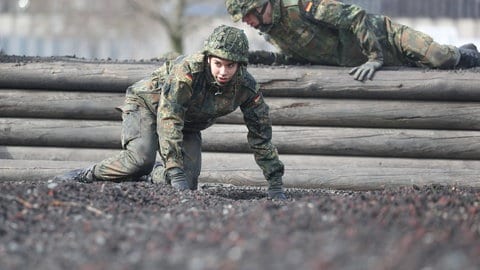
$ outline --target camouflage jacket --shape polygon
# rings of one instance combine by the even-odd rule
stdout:
[[[243,66],[239,66],[237,73],[230,83],[224,86],[220,86],[216,84],[206,63],[205,54],[199,53],[186,56],[181,56],[174,60],[168,61],[148,78],[139,82],[133,88],[133,94],[143,99],[149,108],[157,114],[157,131],[159,138],[160,154],[165,163],[166,168],[178,167],[183,168],[183,157],[182,152],[183,130],[192,131],[200,131],[212,125],[218,117],[231,113],[239,107],[243,113],[245,123],[249,131],[247,137],[249,145],[254,152],[256,162],[262,170],[267,180],[277,180],[283,177],[284,165],[279,159],[277,149],[271,142],[272,134],[271,121],[269,117],[269,108],[266,104],[255,80],[246,70]]]
[[[399,60],[393,47],[387,29],[390,19],[386,16],[367,14],[365,10],[355,5],[349,5],[333,0],[275,0],[273,4],[273,21],[271,25],[259,30],[266,34],[266,39],[277,47],[294,62],[341,66],[358,66],[369,60],[375,60],[390,65],[400,64],[402,60]]]

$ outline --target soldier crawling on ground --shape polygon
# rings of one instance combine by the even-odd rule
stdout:
[[[119,108],[122,112],[122,151],[117,155],[102,161],[88,168],[78,169],[56,177],[55,181],[74,180],[82,182],[105,181],[122,181],[146,178],[155,183],[166,182],[178,190],[197,189],[201,166],[201,131],[212,125],[216,118],[230,113],[240,106],[248,131],[248,142],[254,153],[255,159],[268,182],[268,196],[273,199],[286,199],[283,188],[284,165],[279,159],[277,149],[272,143],[272,130],[269,109],[264,100],[256,81],[246,69],[248,58],[248,41],[244,32],[236,28],[222,25],[216,28],[205,42],[203,52],[186,56],[180,56],[172,61],[168,61],[149,77],[134,84],[127,89],[124,105]],[[155,164],[157,149],[161,157],[161,162]]]
[[[470,68],[480,66],[480,55],[474,44],[468,44],[458,48],[450,45],[441,45],[433,40],[430,36],[406,26],[393,22],[388,16],[369,14],[359,6],[347,4],[334,0],[226,0],[226,7],[232,18],[236,22],[241,20],[260,31],[268,41],[278,48],[280,52],[255,51],[250,53],[249,60],[251,64],[314,64],[353,67],[349,72],[357,80],[372,79],[375,72],[383,66],[413,66],[445,69],[462,68]]]

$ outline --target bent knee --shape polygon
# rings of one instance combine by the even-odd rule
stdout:
[[[142,176],[148,174],[152,171],[155,161],[155,153],[146,152],[124,151],[124,155],[122,163],[124,164],[125,168],[129,175],[136,176]]]
[[[460,58],[460,53],[457,47],[447,45],[441,45],[434,42],[430,46],[425,57],[428,64],[427,65],[433,68],[438,68],[445,69],[454,68],[457,64]]]

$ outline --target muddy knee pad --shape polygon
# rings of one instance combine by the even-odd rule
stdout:
[[[162,183],[171,184],[169,180],[167,179],[166,175],[166,171],[163,165],[159,163],[156,163],[150,175],[151,181],[153,183],[157,184]]]
[[[171,180],[167,177],[166,171],[163,165],[159,163],[157,163],[153,169],[149,176],[149,180],[153,183],[158,184],[163,183],[167,184],[171,184]],[[199,174],[196,169],[192,171],[187,169],[185,172],[187,179],[189,189],[193,190],[197,189],[198,185],[198,180]]]

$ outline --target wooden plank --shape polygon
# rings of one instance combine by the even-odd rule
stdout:
[[[480,101],[480,82],[479,69],[449,71],[445,70],[425,70],[417,68],[386,68],[376,73],[375,79],[371,81],[359,82],[352,79],[348,72],[349,68],[317,66],[258,66],[249,68],[253,76],[258,80],[265,95],[272,96],[295,97],[313,97],[375,99],[443,100]],[[20,65],[13,63],[0,63],[0,88],[46,89],[124,92],[126,88],[134,82],[150,74],[161,63],[132,63],[128,64],[98,63],[91,62],[83,63],[64,61],[52,61],[48,62],[33,62]]]
[[[273,141],[281,154],[345,155],[360,156],[404,157],[421,158],[470,159],[480,159],[480,131],[456,131],[401,129],[336,128],[326,127],[291,126],[273,126]],[[47,120],[40,121],[33,119],[0,119],[0,126],[5,126],[9,128],[0,130],[0,144],[14,146],[47,146],[93,148],[120,148],[120,123],[111,121]],[[242,125],[232,125],[218,124],[202,132],[203,151],[226,152],[251,152],[247,142],[247,128]]]
[[[267,97],[265,101],[269,104],[273,125],[335,126],[354,127],[403,128],[444,129],[480,130],[480,103],[474,102],[448,102],[372,100],[340,99],[283,98],[282,98]],[[10,90],[2,89],[0,93],[0,113],[3,117],[84,119],[103,120],[121,120],[121,113],[114,108],[123,104],[124,93],[56,91],[28,90]],[[243,123],[243,117],[239,110],[219,119],[218,123],[232,123],[239,124]]]
[[[480,170],[480,161],[439,160],[421,159],[395,159],[379,158],[289,155],[283,155],[281,160],[285,163],[286,169],[284,179],[287,188],[324,188],[361,190],[380,189],[388,187],[435,184],[480,187],[480,181],[478,177]],[[251,154],[205,153],[203,157],[203,167],[200,179],[202,183],[208,182],[225,183],[237,185],[266,185],[265,181],[258,166],[254,162]],[[57,175],[73,169],[85,167],[94,164],[90,162],[53,161],[37,160],[0,160],[0,180],[5,181],[36,180],[43,181]]]

